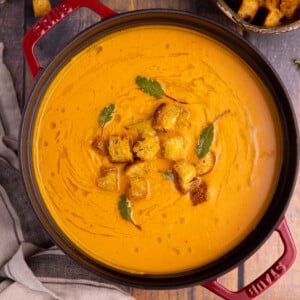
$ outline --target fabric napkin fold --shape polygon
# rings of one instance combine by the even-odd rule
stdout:
[[[0,300],[22,300],[26,298],[32,300],[50,300],[54,299],[61,300],[92,300],[97,299],[106,300],[133,300],[129,293],[129,288],[109,281],[83,268],[76,262],[66,255],[53,244],[35,216],[25,192],[20,174],[17,154],[18,146],[18,134],[21,116],[19,107],[11,76],[3,61],[4,44],[0,42],[0,240]]]

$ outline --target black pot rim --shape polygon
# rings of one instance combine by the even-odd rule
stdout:
[[[175,10],[155,9],[148,9],[124,13],[98,23],[80,33],[59,53],[39,75],[36,81],[24,110],[19,137],[19,158],[22,177],[26,191],[32,206],[38,218],[55,243],[67,254],[93,272],[114,281],[136,287],[166,289],[183,287],[203,283],[227,273],[247,259],[266,241],[276,228],[287,208],[293,191],[298,171],[299,149],[299,137],[296,119],[289,96],[277,74],[265,57],[252,45],[237,34],[214,21],[189,13]],[[283,164],[277,188],[270,206],[257,226],[244,241],[223,257],[203,267],[179,274],[163,275],[143,275],[131,274],[116,270],[96,262],[81,253],[63,235],[47,215],[47,212],[38,194],[34,179],[31,163],[31,140],[35,114],[37,110],[43,94],[49,83],[54,76],[75,52],[82,50],[85,46],[91,43],[101,35],[110,33],[129,26],[136,26],[140,24],[147,24],[151,22],[186,26],[209,35],[232,49],[247,62],[269,89],[274,98],[281,119],[285,152]]]

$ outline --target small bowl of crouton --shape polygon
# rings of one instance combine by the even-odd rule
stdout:
[[[288,32],[300,28],[300,0],[214,0],[219,9],[227,16],[244,30],[264,34],[274,34]]]

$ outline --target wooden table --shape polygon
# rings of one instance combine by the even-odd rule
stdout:
[[[12,74],[20,105],[22,107],[32,87],[33,81],[24,62],[21,46],[21,41],[24,34],[37,20],[33,15],[31,0],[8,0],[5,4],[0,6],[0,38],[4,43],[6,47],[4,59]],[[297,117],[300,123],[300,72],[296,70],[292,59],[300,56],[300,29],[289,33],[269,36],[240,32],[245,38],[251,42],[266,56],[280,76],[288,91],[292,100]],[[216,20],[225,25],[237,30],[237,27],[221,14],[211,1],[199,0],[103,0],[102,2],[117,12],[122,12],[139,9],[150,8],[165,8],[178,9],[195,13]],[[243,265],[220,278],[220,282],[230,289],[235,290],[254,279],[280,256],[283,246],[277,234],[273,234],[263,247]],[[54,30],[55,42],[51,43],[52,33],[47,41],[42,42],[37,49],[43,63],[47,63],[47,59],[60,49],[65,42],[77,32],[99,20],[97,16],[87,10],[83,9],[69,17],[69,21],[64,21],[64,32],[61,27]],[[300,254],[290,270],[278,281],[258,298],[260,299],[285,300],[300,299]],[[173,300],[218,299],[220,298],[199,285],[183,289],[158,291],[146,290],[133,288],[132,293],[138,300]],[[297,184],[286,215],[288,223],[296,244],[300,249],[300,180],[298,175]],[[59,4],[59,0],[51,0],[52,5]]]

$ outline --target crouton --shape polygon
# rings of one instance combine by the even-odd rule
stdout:
[[[106,191],[114,191],[118,190],[119,186],[119,173],[117,168],[111,167],[102,167],[100,171],[100,176],[97,180],[97,186]]]
[[[183,136],[179,135],[174,135],[176,136],[169,137],[161,141],[161,146],[162,156],[167,159],[173,160],[175,161],[183,159],[185,155],[184,150],[186,142]]]
[[[273,9],[273,10],[269,12],[264,21],[263,26],[267,27],[271,27],[278,26],[280,24],[280,20],[281,20],[283,16],[282,12],[278,9]]]
[[[280,10],[287,19],[291,19],[294,15],[294,14],[297,9],[299,5],[300,7],[300,1],[298,0],[281,0],[280,6]]]
[[[134,132],[135,135],[139,137],[150,136],[155,136],[157,135],[156,131],[152,128],[152,119],[147,119],[149,120],[143,120],[131,125],[127,126],[126,129],[128,129]]]
[[[249,22],[252,22],[257,25],[261,25],[265,27],[274,27],[279,25],[282,18],[290,19],[294,16],[296,11],[300,6],[300,0],[242,0],[242,2],[237,13],[241,18]]]
[[[151,160],[155,158],[160,149],[160,146],[158,138],[150,136],[147,136],[142,139],[137,141],[133,147],[133,151],[137,157],[143,160]]]
[[[147,162],[143,161],[137,161],[127,165],[124,170],[126,175],[130,177],[142,177],[146,175],[149,172],[150,168],[149,164]]]
[[[242,2],[237,13],[239,17],[248,22],[251,22],[255,16],[259,8],[259,0],[242,0]]]
[[[279,8],[281,0],[263,0],[261,4],[267,8],[271,10],[274,8]]]
[[[196,165],[196,170],[197,176],[201,176],[206,174],[210,172],[213,168],[216,162],[216,157],[214,153],[215,152],[209,151],[204,157],[200,159]]]
[[[106,155],[107,153],[106,140],[105,142],[104,138],[99,135],[92,140],[91,144],[92,148],[98,152],[98,153],[102,155]]]
[[[206,182],[202,180],[200,179],[202,178],[196,177],[190,185],[190,189],[189,194],[193,205],[197,205],[207,200],[207,192],[208,188]]]
[[[146,198],[148,194],[148,183],[145,177],[130,177],[129,182],[129,188],[127,192],[127,195],[128,199],[133,200],[137,200]]]
[[[33,10],[35,18],[36,17],[41,17],[47,14],[51,9],[51,4],[49,0],[32,0]]]
[[[195,178],[196,174],[196,170],[195,166],[187,162],[188,161],[183,161],[176,162],[173,167],[173,169],[177,185],[179,189],[182,193],[187,193],[190,189],[190,185],[193,179]]]
[[[108,138],[108,150],[111,162],[118,162],[122,163],[127,162],[132,162],[133,160],[133,155],[131,151],[130,142],[129,138],[125,136],[123,136],[113,135]]]
[[[161,103],[155,111],[153,116],[152,127],[157,130],[162,131],[168,131],[173,130],[176,128],[176,124],[181,112],[181,108],[178,106],[173,104]]]
[[[177,123],[177,127],[182,128],[188,128],[192,125],[191,124],[189,121],[190,113],[189,111],[185,109],[181,109],[180,115],[178,116]]]

